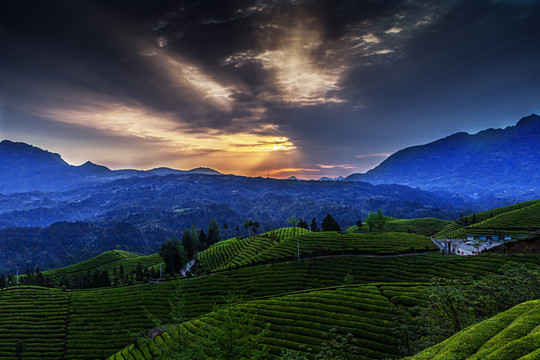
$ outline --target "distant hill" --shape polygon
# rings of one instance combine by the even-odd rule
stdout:
[[[186,171],[167,168],[157,168],[146,171],[138,170],[111,170],[104,166],[93,163],[89,161],[79,166],[73,166],[64,161],[59,154],[50,152],[25,143],[3,140],[0,144],[0,193],[5,194],[38,191],[63,191],[90,184],[97,184],[121,178],[140,177],[157,175],[161,176],[175,174],[194,174],[221,175],[218,171],[208,168],[197,168]]]
[[[65,162],[58,154],[49,152],[33,146],[23,143],[18,143],[5,140],[0,143],[0,193],[27,192],[25,191],[58,189],[62,190],[81,182],[83,176],[91,174],[92,168],[88,163],[80,167],[74,167]]]
[[[514,126],[510,126],[504,129],[488,129],[473,135],[464,132],[455,134],[428,144],[406,148],[395,153],[375,168],[364,174],[352,174],[345,181],[365,181],[375,184],[400,184],[432,191],[443,190],[472,196],[490,194],[506,198],[512,196],[527,199],[538,197],[540,193],[540,116],[533,114],[522,119]]]

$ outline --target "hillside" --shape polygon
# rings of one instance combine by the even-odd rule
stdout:
[[[472,257],[450,257],[435,253],[408,256],[325,258],[248,267],[221,272],[208,276],[157,284],[146,284],[122,287],[62,292],[61,290],[28,288],[19,290],[0,291],[0,308],[5,310],[0,318],[0,328],[5,329],[0,340],[0,358],[16,360],[13,354],[13,340],[24,342],[29,350],[26,359],[60,359],[59,354],[65,353],[64,359],[103,359],[134,342],[137,333],[151,329],[155,325],[147,315],[147,310],[164,323],[170,321],[170,301],[177,295],[185,294],[184,316],[186,320],[202,316],[212,311],[215,303],[222,303],[221,297],[229,291],[234,291],[242,301],[251,301],[265,297],[280,296],[298,291],[319,289],[343,285],[345,274],[351,274],[354,284],[370,284],[382,291],[380,283],[400,283],[404,286],[422,286],[434,276],[453,278],[480,277],[497,271],[509,260],[540,266],[540,258],[536,256],[521,256],[483,255]],[[389,287],[383,294],[386,298],[385,303],[410,305],[418,303]],[[46,332],[38,331],[48,323],[52,329]],[[289,348],[297,348],[292,343]],[[36,316],[28,316],[36,312]]]
[[[88,273],[107,271],[109,277],[113,282],[119,277],[120,269],[127,275],[136,271],[139,266],[144,269],[159,266],[164,260],[157,254],[143,256],[119,250],[111,250],[86,261],[69,266],[52,270],[44,271],[43,275],[51,279],[53,283],[57,284],[78,281],[84,275]],[[77,286],[75,282],[74,286]]]
[[[434,251],[438,251],[437,246],[429,239],[420,235],[404,233],[364,234],[340,234],[336,232],[317,232],[313,233],[307,230],[299,228],[294,229],[288,228],[279,231],[287,230],[284,236],[271,232],[258,236],[240,240],[232,239],[217,244],[198,254],[197,259],[205,270],[216,271],[257,264],[297,259],[299,249],[301,258],[310,258],[319,256],[360,254],[365,255],[392,255],[404,253]]]
[[[449,224],[434,236],[436,238],[462,238],[466,235],[526,235],[538,230],[540,227],[540,199],[534,201],[526,202],[469,215]]]
[[[515,197],[525,200],[540,197],[540,116],[533,114],[522,119],[514,126],[510,126],[504,129],[487,129],[476,134],[458,133],[428,144],[406,148],[395,153],[376,167],[364,174],[352,174],[345,181],[367,181],[374,184],[400,184],[427,190],[442,190],[472,196],[494,194],[500,197]]]
[[[452,222],[448,220],[443,220],[435,218],[402,219],[390,218],[384,228],[384,232],[392,232],[413,233],[428,236],[434,235]],[[347,233],[358,233],[358,226],[355,225],[347,229]],[[368,232],[369,230],[365,221],[362,225],[362,232]]]
[[[540,300],[535,300],[518,305],[513,308],[465,329],[439,344],[432,347],[411,358],[415,360],[458,360],[462,359],[489,360],[503,359],[508,360],[519,359],[528,360],[537,359],[540,355]]]
[[[267,348],[272,359],[278,359],[283,349],[290,349],[306,355],[312,355],[321,351],[323,343],[352,334],[357,342],[353,353],[350,348],[338,353],[348,358],[369,359],[398,358],[399,354],[392,328],[396,325],[395,304],[392,299],[409,299],[411,304],[422,303],[420,294],[423,284],[379,284],[375,285],[348,286],[298,293],[252,301],[236,305],[233,311],[250,314],[251,324],[237,324],[248,326],[250,332],[257,333],[267,326],[269,330],[259,343]],[[218,310],[196,319],[184,323],[178,328],[194,335],[193,341],[202,341],[198,338],[199,330],[202,326],[210,331],[219,325],[223,310]],[[122,350],[108,360],[124,359],[129,360],[153,360],[152,353],[160,353],[156,349],[143,343],[139,343]],[[154,339],[155,343],[161,344],[165,348],[176,341],[177,331],[173,333],[166,333]]]

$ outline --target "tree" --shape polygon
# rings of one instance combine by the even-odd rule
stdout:
[[[225,239],[229,238],[228,237],[227,232],[228,234],[228,224],[225,223],[223,226],[224,231],[225,235]]]
[[[182,245],[185,249],[188,260],[190,260],[193,258],[195,251],[194,241],[192,236],[192,232],[186,228],[183,232],[182,235]]]
[[[312,220],[310,228],[312,232],[316,232],[319,231],[316,221],[315,217],[314,219],[313,217]]]
[[[341,231],[339,225],[335,219],[330,215],[332,214],[327,214],[322,223],[322,231]]]
[[[377,212],[373,212],[369,213],[367,219],[366,217],[366,222],[369,228],[370,233],[374,228],[376,228],[379,233],[383,232],[384,227],[388,221],[388,217],[383,215],[381,210],[379,209],[378,208]]]
[[[295,216],[293,215],[288,221],[288,222],[293,228],[293,235],[297,234],[296,233],[296,227],[298,223],[298,222]]]
[[[258,234],[260,226],[259,222],[258,221],[254,221],[256,222],[253,222],[253,232],[256,234]]]
[[[470,303],[467,299],[464,286],[457,280],[452,280],[437,278],[432,281],[427,291],[427,301],[428,305],[422,309],[419,320],[424,326],[425,331],[424,340],[427,346],[437,343],[458,332],[470,324],[473,320],[472,308],[470,307]]]
[[[220,233],[220,229],[219,225],[215,219],[211,219],[208,226],[208,230],[207,241],[209,246],[213,245],[221,240]]]
[[[0,274],[0,290],[3,290],[6,286],[6,279],[4,274]]]
[[[300,219],[298,222],[298,227],[300,228],[309,229],[309,225],[301,218]]]
[[[356,224],[357,228],[358,228],[358,232],[361,232],[362,226],[362,221],[363,220],[359,219]]]
[[[160,255],[164,260],[166,267],[165,272],[172,276],[176,273],[179,273],[186,263],[186,252],[183,246],[181,246],[179,241],[174,235],[172,240],[166,239],[165,243],[161,246],[160,251]]]
[[[376,214],[372,212],[370,212],[366,218],[366,221],[365,221],[368,226],[369,233],[370,232],[372,232],[375,227],[376,223]]]
[[[244,223],[245,232],[247,237],[251,236],[250,235],[249,231],[248,231],[250,224],[250,220],[248,219],[246,219]]]
[[[199,234],[199,243],[201,244],[201,248],[204,249],[208,248],[208,245],[207,236],[203,229],[200,229]]]

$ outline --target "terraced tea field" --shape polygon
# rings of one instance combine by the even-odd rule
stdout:
[[[280,240],[266,234],[261,236],[238,240],[234,239],[228,240],[226,244],[217,244],[198,254],[198,260],[207,271],[219,271],[263,263],[275,262],[296,259],[298,246],[300,250],[300,257],[305,258],[328,255],[356,254],[373,255],[388,255],[413,252],[437,251],[438,249],[429,238],[420,235],[404,233],[362,234],[340,234],[336,232],[318,232],[314,233],[305,231],[299,235],[286,237]]]
[[[250,333],[258,333],[268,326],[268,331],[259,343],[266,347],[272,358],[278,359],[283,349],[292,349],[302,354],[311,355],[321,352],[322,344],[338,336],[345,336],[350,333],[356,338],[357,354],[339,350],[338,354],[349,359],[374,359],[397,358],[399,354],[392,330],[396,323],[396,307],[392,300],[400,297],[411,299],[412,303],[421,302],[420,292],[424,285],[396,284],[380,284],[376,285],[347,286],[316,291],[303,292],[277,297],[252,301],[237,305],[234,310],[240,313],[249,313],[252,323],[243,326],[251,326]],[[160,347],[149,346],[143,342],[121,350],[108,360],[151,360],[154,354],[159,352]],[[181,327],[193,335],[192,341],[196,341],[202,327],[211,332],[220,321],[222,311],[216,311],[196,319],[183,323]],[[177,333],[166,334],[155,339],[156,343],[166,346],[171,343],[171,338],[177,338]]]
[[[473,217],[470,215],[466,217],[467,222],[460,220],[453,222],[437,233],[434,237],[439,239],[444,238],[462,238],[466,235],[492,235],[496,234],[511,235],[525,235],[540,229],[540,200],[535,200],[492,210],[475,214],[476,223],[472,223]]]
[[[512,360],[516,359],[531,360],[540,358],[540,300],[535,300],[518,305],[513,308],[465,329],[446,340],[416,355],[411,359],[418,360],[457,360],[461,359],[480,360]]]
[[[430,236],[435,234],[440,231],[448,225],[452,223],[452,221],[431,218],[403,219],[390,218],[384,228],[384,232],[401,232],[406,233],[410,232],[426,236]],[[347,233],[358,233],[358,227],[355,225],[347,229]],[[363,223],[362,228],[362,232],[367,233],[369,228],[366,223]]]
[[[124,287],[62,292],[54,289],[32,290],[36,295],[26,296],[27,292],[11,290],[0,292],[0,308],[10,310],[2,312],[0,326],[4,342],[0,341],[0,354],[12,360],[14,354],[14,339],[25,339],[28,349],[43,349],[45,342],[49,348],[46,353],[65,354],[64,359],[103,359],[133,342],[137,333],[150,329],[154,325],[148,316],[148,311],[163,322],[170,321],[170,300],[174,298],[176,286],[180,286],[180,292],[185,295],[184,315],[187,320],[206,315],[213,310],[215,302],[219,304],[229,291],[235,292],[241,301],[268,300],[273,296],[281,296],[295,292],[343,285],[345,274],[352,274],[354,284],[372,284],[393,304],[415,305],[414,296],[401,296],[392,292],[392,288],[383,288],[375,283],[401,283],[394,286],[408,287],[427,282],[435,275],[450,278],[470,276],[479,277],[497,271],[506,261],[516,261],[536,266],[540,266],[540,257],[532,255],[526,256],[507,256],[494,254],[471,257],[444,256],[438,253],[427,253],[418,255],[394,257],[350,257],[324,258],[239,268],[210,275],[158,284],[144,284]],[[51,320],[51,330],[41,335],[43,327],[41,322],[43,318]],[[41,313],[32,320],[25,319],[29,308]],[[33,296],[37,297],[35,304],[30,300]],[[51,354],[51,359],[61,359]]]
[[[0,291],[0,360],[18,360],[16,346],[18,342],[24,344],[24,359],[41,360],[62,359],[64,353],[70,302],[70,295],[63,291],[32,287],[26,287],[16,291]]]
[[[52,279],[54,283],[58,283],[64,278],[71,281],[89,272],[102,271],[106,270],[109,274],[110,279],[115,278],[114,269],[119,272],[121,264],[125,275],[129,274],[137,269],[139,262],[142,268],[150,268],[158,265],[163,262],[162,258],[157,254],[143,256],[119,250],[112,250],[99,255],[89,260],[73,265],[43,272],[44,275]]]

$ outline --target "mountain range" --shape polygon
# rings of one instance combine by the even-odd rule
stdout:
[[[204,230],[210,219],[216,219],[220,225],[228,224],[222,237],[243,235],[245,219],[258,220],[261,232],[285,226],[291,217],[302,218],[309,223],[314,218],[319,225],[329,212],[343,228],[353,225],[373,211],[380,209],[387,215],[399,218],[433,217],[450,220],[474,212],[539,198],[540,150],[540,117],[534,114],[505,129],[489,129],[474,135],[458,133],[432,143],[400,150],[367,174],[354,174],[345,179],[323,178],[319,181],[287,180],[226,175],[205,167],[186,171],[164,168],[148,170],[114,170],[89,162],[79,166],[69,165],[61,156],[27,144],[5,140],[0,143],[0,263],[7,267],[20,266],[38,266],[43,269],[71,264],[115,248],[145,253],[156,252],[166,237],[176,236],[180,238],[183,230],[193,225]]]
[[[64,191],[87,185],[97,184],[124,178],[177,174],[194,174],[221,175],[217,170],[201,167],[185,171],[161,167],[145,171],[141,170],[111,170],[104,166],[93,163],[89,161],[79,166],[73,166],[64,161],[59,154],[53,153],[25,143],[3,140],[0,144],[0,193],[6,194],[36,191]]]
[[[474,197],[490,194],[500,198],[516,197],[524,200],[538,198],[540,194],[540,116],[534,114],[523,118],[514,126],[510,126],[504,129],[488,129],[472,135],[464,132],[454,134],[445,138],[423,145],[410,147],[396,152],[372,170],[362,174],[352,174],[344,181],[365,181],[374,184],[399,184],[431,191],[438,191],[442,190]]]

